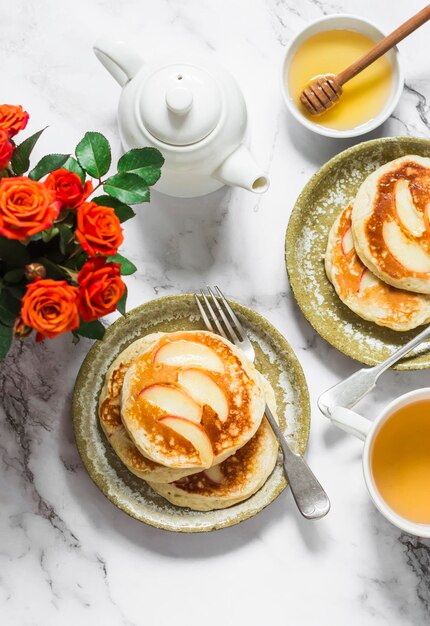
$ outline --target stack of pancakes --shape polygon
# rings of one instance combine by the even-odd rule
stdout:
[[[239,349],[218,335],[203,331],[185,331],[172,333],[154,333],[134,342],[119,355],[108,370],[99,403],[99,417],[101,425],[114,451],[130,471],[147,482],[158,493],[174,504],[200,510],[225,508],[248,498],[263,485],[275,466],[278,449],[277,441],[264,415],[266,401],[276,416],[276,409],[273,389]]]
[[[325,259],[326,273],[341,300],[353,311],[363,318],[398,331],[407,331],[430,321],[430,244],[430,159],[411,155],[392,161],[379,168],[365,179],[351,205],[344,209],[330,231]]]

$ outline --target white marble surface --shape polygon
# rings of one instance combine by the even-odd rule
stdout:
[[[50,124],[36,153],[69,151],[88,128],[105,132],[118,154],[120,149],[115,120],[119,89],[92,55],[91,45],[98,34],[119,34],[138,45],[149,58],[179,44],[189,51],[210,53],[237,75],[249,103],[253,150],[270,170],[272,184],[268,194],[258,197],[241,190],[225,189],[200,200],[174,200],[154,193],[151,204],[140,207],[137,217],[126,225],[126,251],[140,269],[129,281],[131,306],[161,295],[188,291],[215,281],[239,301],[254,307],[285,333],[305,370],[313,403],[313,420],[308,459],[332,498],[332,511],[325,520],[311,524],[299,518],[288,491],[257,517],[236,527],[208,535],[192,536],[174,535],[145,526],[127,517],[103,497],[86,474],[76,450],[71,424],[70,403],[74,379],[90,342],[74,347],[68,337],[40,345],[17,346],[0,371],[2,402],[0,423],[0,620],[3,626],[100,625],[108,626],[214,624],[291,624],[295,626],[423,625],[430,622],[430,543],[403,535],[383,520],[370,503],[360,474],[360,442],[333,430],[315,408],[316,397],[326,387],[357,368],[356,363],[338,353],[316,335],[303,318],[290,293],[283,261],[284,233],[295,198],[312,173],[348,143],[316,138],[298,128],[286,113],[278,87],[278,69],[283,50],[290,37],[307,22],[328,13],[350,11],[372,19],[388,32],[424,4],[420,1],[344,0],[329,2],[315,0],[81,0],[70,3],[48,0],[3,2],[0,26],[2,85],[1,101],[21,103],[31,112],[31,130]],[[400,46],[407,82],[400,106],[378,134],[429,136],[430,79],[428,60],[429,25]],[[375,392],[361,406],[369,417],[398,393],[429,384],[428,373],[391,373],[385,375]]]

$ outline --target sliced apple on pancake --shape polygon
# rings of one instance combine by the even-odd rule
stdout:
[[[204,429],[197,423],[181,417],[168,415],[157,420],[162,424],[168,427],[183,437],[191,443],[197,451],[200,457],[200,461],[205,468],[209,468],[213,464],[214,457],[212,445]]]
[[[157,350],[154,356],[154,362],[180,367],[183,366],[195,366],[212,371],[223,372],[224,368],[222,361],[215,351],[205,345],[195,342],[184,340],[179,340],[166,343]]]
[[[362,272],[360,279],[358,293],[359,296],[362,296],[368,288],[370,288],[381,283],[378,278],[371,273],[366,267]]]
[[[408,181],[404,179],[400,179],[396,184],[395,189],[395,205],[397,215],[401,223],[408,232],[415,236],[421,236],[425,231],[424,214],[416,209],[409,187]]]
[[[224,393],[213,379],[203,371],[193,368],[188,368],[182,370],[179,374],[178,379],[179,385],[188,392],[190,396],[200,403],[208,405],[215,411],[222,422],[226,422],[229,412],[229,407],[227,399]]]
[[[383,236],[387,248],[400,264],[404,266],[407,271],[419,273],[430,273],[430,255],[423,250],[418,243],[408,238],[402,231],[398,224],[393,220],[384,222],[383,229]]]
[[[351,225],[341,237],[341,248],[342,252],[345,257],[349,257],[354,251],[354,244]]]
[[[196,423],[200,423],[202,412],[202,406],[198,403],[184,391],[172,385],[166,384],[154,384],[147,387],[140,392],[139,396],[149,402],[155,405],[170,415],[181,417]]]
[[[424,221],[426,229],[427,235],[429,238],[430,236],[430,203],[429,201],[426,205],[426,207],[424,213]]]
[[[218,486],[225,482],[225,478],[223,473],[219,465],[214,465],[216,466],[211,467],[203,472],[206,477],[213,485]]]

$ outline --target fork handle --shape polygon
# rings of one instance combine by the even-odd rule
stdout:
[[[325,516],[330,510],[330,500],[319,482],[307,464],[303,457],[294,453],[289,446],[285,437],[281,429],[275,419],[269,407],[266,404],[265,414],[278,440],[282,450],[283,456],[283,467],[291,489],[296,504],[301,514],[307,519],[319,519]]]

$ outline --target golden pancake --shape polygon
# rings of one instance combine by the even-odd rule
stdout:
[[[143,354],[132,363],[125,375],[121,398],[121,417],[130,437],[144,456],[166,467],[204,469],[220,463],[250,440],[260,425],[264,412],[265,400],[260,378],[258,372],[241,351],[222,337],[206,331],[185,331],[165,334]]]
[[[398,331],[407,331],[430,321],[430,296],[417,294],[390,286],[380,280],[367,269],[356,253],[353,240],[351,219],[352,207],[348,206],[341,214],[334,224],[329,235],[327,251],[325,257],[326,272],[340,299],[354,312],[363,318]]]
[[[169,484],[149,482],[150,486],[159,494],[175,505],[201,511],[205,511],[226,508],[247,499],[262,487],[274,469],[278,454],[278,442],[266,418],[263,418],[261,425],[252,439],[234,454],[220,464],[202,472],[187,477]],[[262,383],[264,387],[267,401],[274,415],[276,416],[276,405],[273,390],[267,381],[263,378]]]
[[[120,413],[120,400],[124,377],[129,367],[140,354],[144,353],[162,337],[164,333],[155,333],[134,342],[123,351],[119,355],[111,365],[106,375],[106,380],[99,399],[99,418],[103,431],[117,455],[130,471],[140,478],[156,481],[171,481],[181,478],[199,470],[193,469],[173,469],[164,467],[144,457],[130,438],[121,420]]]
[[[368,177],[360,187],[353,204],[352,223],[354,243],[356,251],[362,261],[371,272],[385,282],[395,287],[421,293],[430,294],[430,225],[429,221],[430,201],[430,159],[413,155],[409,155],[390,162],[379,168]]]

